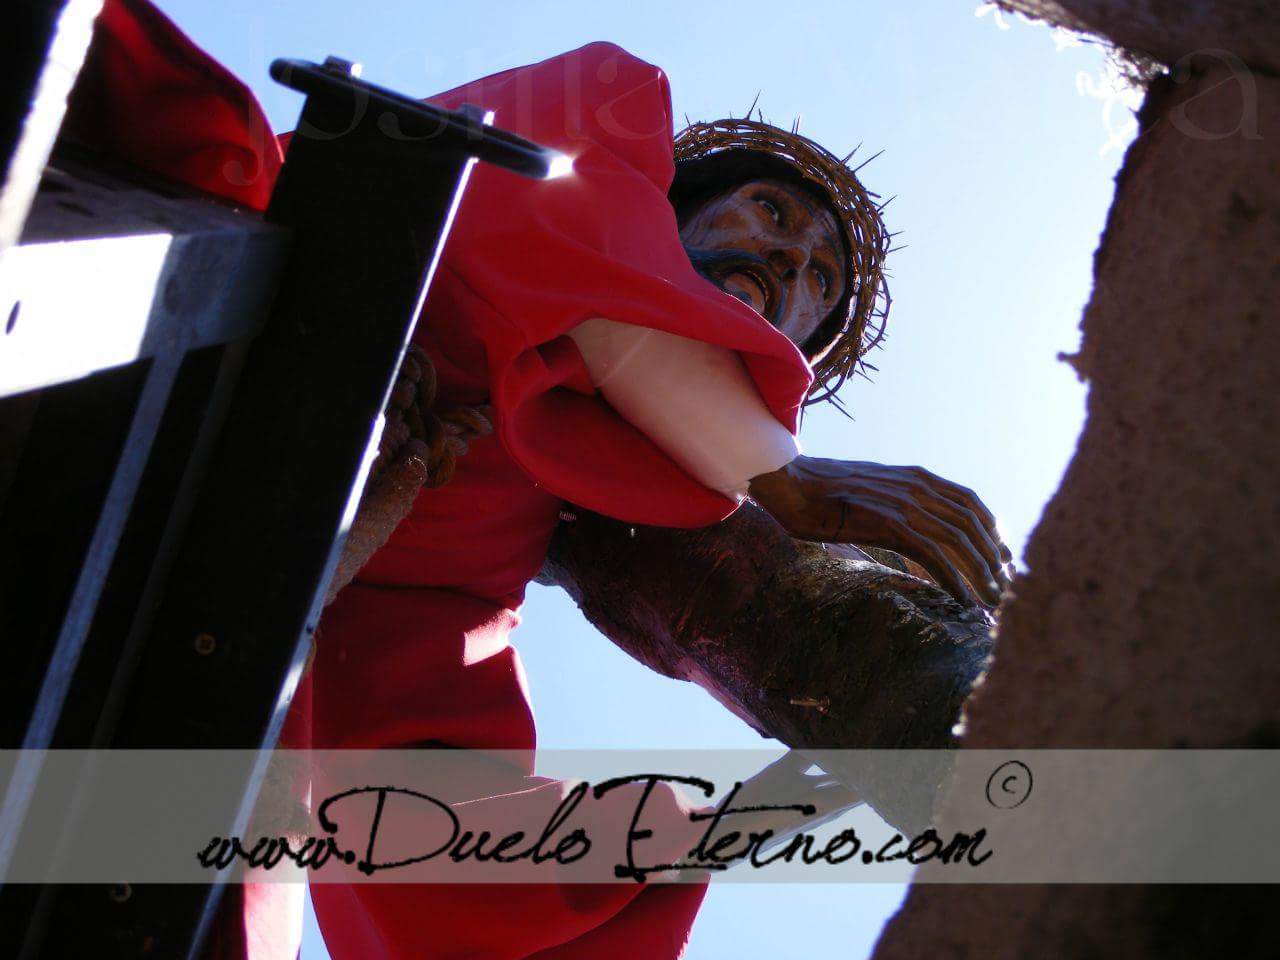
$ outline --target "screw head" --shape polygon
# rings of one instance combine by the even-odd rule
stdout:
[[[213,653],[217,645],[216,639],[211,634],[205,633],[200,633],[194,638],[193,645],[196,653],[202,656],[207,656]]]
[[[111,900],[116,903],[123,903],[129,900],[132,893],[131,886],[126,883],[112,885],[108,891],[108,895]]]
[[[359,78],[362,72],[362,64],[334,56],[327,56],[323,64],[323,68],[327,71],[352,77]]]

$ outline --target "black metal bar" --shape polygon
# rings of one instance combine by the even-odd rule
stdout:
[[[244,356],[241,344],[208,348],[186,353],[135,498],[139,506],[131,511],[73,678],[72,685],[54,731],[53,747],[99,746],[108,741],[122,702],[126,702],[141,639],[145,636],[200,484]],[[175,955],[175,938],[187,941],[190,931],[152,911],[147,935],[132,943],[119,937],[139,907],[152,903],[158,891],[139,888],[136,900],[130,888],[83,887],[71,893],[77,914],[74,922],[100,954],[136,955],[133,947],[156,957]],[[0,892],[0,942],[13,946],[16,958],[57,955],[43,948],[40,931],[66,917],[63,887],[6,886]],[[75,823],[84,803],[92,803],[93,783],[88,781],[59,795],[60,810],[41,809],[43,818],[56,817],[64,824],[63,841],[75,846]],[[91,380],[61,388],[83,390]]]
[[[13,845],[17,840],[41,769],[43,752],[52,745],[54,733],[66,703],[66,699],[101,593],[177,371],[177,358],[163,357],[150,364],[130,427],[80,570],[67,610],[52,651],[23,740],[18,762],[5,790],[0,810],[0,871],[7,865]]]
[[[149,362],[142,362],[28,396],[0,399],[0,414],[15,406],[32,408],[19,460],[12,469],[12,480],[0,510],[0,634],[5,639],[6,668],[0,675],[0,742],[9,749],[17,748],[25,739],[56,641],[63,626],[80,573],[102,513],[148,371]]]
[[[426,159],[389,140],[371,122],[334,141],[295,139],[267,218],[296,228],[296,247],[285,272],[273,322],[251,349],[220,445],[137,680],[155,696],[134,696],[115,741],[118,745],[255,747],[274,739],[284,704],[279,692],[290,665],[297,666],[319,610],[322,582],[339,550],[342,521],[354,508],[376,426],[425,293],[428,270],[439,248],[469,157],[445,149]],[[344,107],[311,97],[303,117],[322,126]],[[191,641],[201,635],[213,637],[217,648],[207,656],[197,655]]]
[[[68,708],[63,711],[54,741],[54,747],[87,746],[97,748],[109,743],[118,717],[127,700],[134,671],[209,466],[213,448],[219,436],[243,365],[246,345],[237,343],[221,348],[210,347],[187,354],[138,493],[140,502],[164,503],[165,510],[136,510],[125,532],[82,658],[83,676],[77,676]],[[99,663],[83,664],[84,656],[93,656]]]
[[[51,746],[55,727],[64,707],[66,692],[128,516],[176,375],[180,357],[165,356],[150,364],[136,409],[91,539],[88,545],[72,595],[21,746],[24,751],[41,750]],[[3,862],[3,840],[16,825],[8,816],[8,803],[0,813],[0,862]]]
[[[569,159],[557,151],[539,145],[507,131],[488,125],[480,113],[452,112],[359,79],[349,72],[296,59],[277,59],[270,66],[272,78],[305,94],[322,96],[332,103],[343,104],[345,108],[331,113],[326,126],[317,126],[304,115],[297,134],[309,138],[336,137],[362,124],[376,124],[386,138],[399,141],[402,149],[426,148],[432,151],[455,151],[534,178],[546,178],[567,171]]]

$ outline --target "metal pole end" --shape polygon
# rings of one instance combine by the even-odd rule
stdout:
[[[327,56],[324,61],[323,67],[326,71],[356,78],[360,77],[363,69],[362,64],[334,56]]]

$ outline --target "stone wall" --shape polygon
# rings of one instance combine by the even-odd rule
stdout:
[[[1280,746],[1280,398],[1280,74],[1280,3],[1065,1],[1050,4],[1010,0],[1002,6],[1047,12],[1051,19],[1085,25],[1119,44],[1185,67],[1153,84],[1141,114],[1141,133],[1127,154],[1095,265],[1095,287],[1083,320],[1083,348],[1070,362],[1090,385],[1087,420],[1076,454],[1028,546],[1027,568],[1002,612],[993,668],[966,708],[966,748]],[[880,939],[875,960],[935,957],[1274,957],[1272,888],[951,886],[916,884]]]

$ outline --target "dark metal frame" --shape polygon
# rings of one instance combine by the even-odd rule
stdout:
[[[0,680],[0,726],[7,746],[27,748],[0,805],[0,871],[7,843],[16,842],[44,747],[247,748],[241,817],[246,815],[302,668],[346,527],[359,499],[384,406],[474,159],[480,158],[532,176],[546,176],[559,155],[492,128],[474,108],[451,114],[359,81],[343,62],[276,61],[272,75],[309,95],[265,219],[168,186],[131,184],[57,150],[18,247],[7,256],[9,334],[0,333],[0,455],[0,578],[0,628],[12,666]],[[8,956],[196,956],[213,919],[222,887],[196,887],[6,887],[0,890],[0,949]],[[104,339],[95,360],[73,346],[90,331]],[[114,257],[121,265],[110,272],[76,269]],[[68,830],[77,798],[67,797]]]

